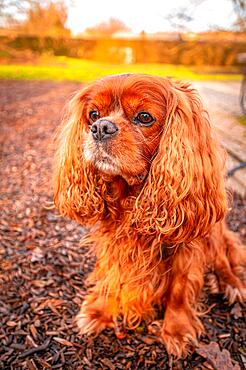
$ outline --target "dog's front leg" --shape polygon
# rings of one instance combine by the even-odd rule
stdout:
[[[152,264],[146,265],[146,256],[141,251],[141,244],[138,249],[137,239],[134,242],[133,247],[128,249],[129,256],[125,250],[127,240],[122,240],[122,246],[116,240],[114,250],[123,252],[117,254],[116,257],[111,253],[100,254],[96,266],[89,279],[95,285],[86,297],[77,318],[77,324],[82,334],[97,334],[105,328],[108,327],[114,328],[118,337],[122,336],[123,327],[130,329],[136,328],[140,323],[142,319],[150,320],[154,318],[155,312],[153,305],[155,295],[163,270],[161,264],[156,262]],[[134,246],[136,256],[131,252]]]
[[[114,275],[111,269],[113,269],[112,265],[106,264],[102,261],[98,261],[93,272],[89,277],[89,282],[95,285],[90,290],[86,297],[76,318],[78,327],[81,334],[98,334],[107,327],[115,327],[115,317],[116,319],[119,309],[119,303],[117,297],[117,293],[120,289],[120,283],[117,278],[118,274],[116,270]],[[111,279],[112,274],[115,278]]]
[[[96,335],[106,328],[111,328],[115,326],[114,319],[116,315],[117,308],[117,304],[115,300],[111,297],[105,296],[101,294],[97,287],[94,288],[86,297],[81,307],[80,311],[76,317],[76,321],[81,334],[88,334],[86,335],[94,334]]]
[[[201,252],[198,244],[191,246],[180,246],[180,249],[174,257],[170,285],[166,300],[166,306],[164,320],[161,335],[162,338],[169,354],[173,354],[177,357],[186,356],[189,350],[189,346],[197,343],[197,337],[203,332],[203,326],[197,315],[197,308],[199,295],[203,286],[204,264]]]

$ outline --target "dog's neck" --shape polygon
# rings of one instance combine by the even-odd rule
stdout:
[[[101,177],[102,179],[105,183],[107,187],[109,194],[115,199],[120,199],[118,200],[124,199],[129,196],[136,195],[139,193],[143,186],[143,180],[133,181],[133,178],[126,179],[125,177],[119,176],[111,176],[106,174],[102,174]]]
[[[143,186],[143,183],[134,184],[130,185],[123,177],[119,176],[114,176],[114,177],[107,175],[102,174],[101,177],[105,184],[107,189],[106,193],[108,197],[105,199],[105,203],[107,211],[107,220],[108,222],[111,218],[114,223],[116,219],[121,220],[124,216],[125,210],[131,210],[132,206],[133,197],[135,198],[140,192]]]

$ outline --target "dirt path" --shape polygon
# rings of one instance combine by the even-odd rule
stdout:
[[[110,330],[103,333],[95,340],[79,337],[73,320],[85,295],[86,289],[85,277],[91,269],[94,262],[85,249],[79,248],[79,241],[84,229],[73,222],[59,217],[55,211],[49,208],[52,197],[51,182],[53,150],[53,139],[66,99],[81,85],[70,83],[26,82],[2,81],[0,85],[0,147],[1,161],[0,184],[1,188],[0,253],[0,369],[104,369],[170,369],[170,362],[163,346],[148,335],[144,325],[135,333],[130,333],[120,342]],[[244,310],[238,303],[229,307],[221,296],[208,297],[205,293],[204,302],[206,308],[213,304],[210,312],[202,318],[208,334],[203,336],[201,342],[210,354],[208,344],[218,342],[221,348],[228,349],[228,357],[217,349],[216,355],[224,362],[223,369],[239,369],[237,363],[243,368],[246,356],[244,347],[246,331]],[[235,197],[233,210],[228,221],[231,228],[240,233],[242,238],[246,241],[246,217],[245,202],[239,197]],[[208,353],[202,356],[195,352],[192,356],[173,365],[172,369],[208,369]]]
[[[212,121],[222,141],[232,154],[233,155],[242,161],[246,161],[246,126],[239,124],[237,117],[241,116],[242,114],[241,108],[239,103],[240,89],[240,82],[197,82],[193,83],[200,93],[209,112]]]
[[[239,103],[240,82],[206,82],[194,82],[194,86],[197,88],[204,98],[206,102],[212,110],[219,112],[226,112],[231,115],[238,116],[242,115]]]
[[[239,102],[240,88],[240,82],[196,82],[194,84],[202,96],[205,104],[208,109],[212,122],[216,129],[217,136],[229,154],[227,166],[228,170],[230,170],[242,162],[246,162],[246,126],[239,124],[237,117],[241,116],[242,114]],[[235,173],[234,177],[229,179],[229,185],[235,190],[240,192],[241,194],[246,195],[246,169],[243,169]]]

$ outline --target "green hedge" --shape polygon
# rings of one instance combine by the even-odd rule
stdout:
[[[195,65],[229,66],[238,65],[237,56],[240,53],[245,52],[246,48],[246,42],[218,41],[208,42],[210,41],[168,41],[140,39],[130,40],[108,39],[56,39],[48,37],[43,38],[26,36],[18,36],[14,38],[0,36],[0,44],[16,50],[31,50],[32,52],[41,54],[45,52],[50,52],[55,55],[62,55],[104,62],[117,62],[121,63],[126,61],[130,53],[130,61],[134,63],[163,63],[172,64]]]

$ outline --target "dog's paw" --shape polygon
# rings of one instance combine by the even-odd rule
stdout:
[[[170,354],[177,358],[186,357],[198,344],[198,338],[204,330],[202,324],[199,319],[193,320],[187,316],[181,315],[180,319],[177,318],[171,321],[165,319],[160,335],[163,342],[167,350],[168,354]]]
[[[177,358],[186,357],[191,351],[193,349],[198,345],[197,337],[190,333],[183,334],[171,334],[164,330],[163,331],[161,337],[168,353],[172,355]]]
[[[224,296],[227,298],[230,305],[234,303],[236,301],[238,301],[242,303],[246,302],[246,287],[234,287],[228,284],[225,288]]]
[[[101,325],[100,319],[99,321],[98,318],[91,316],[87,311],[87,302],[85,301],[82,306],[80,311],[77,315],[76,318],[76,322],[79,329],[79,333],[81,334],[85,334],[90,335],[94,333],[97,334],[105,328]]]
[[[92,302],[84,301],[81,308],[80,312],[76,315],[76,322],[79,329],[79,334],[85,334],[89,335],[93,334],[97,335],[103,330],[108,327],[114,327],[113,322],[111,317],[104,311],[103,306],[104,305],[100,306],[97,301]]]

